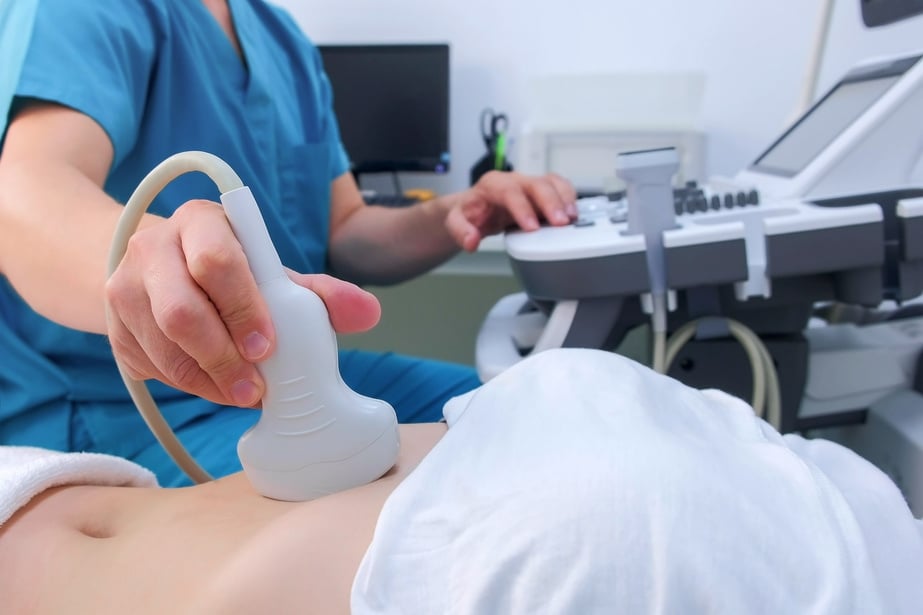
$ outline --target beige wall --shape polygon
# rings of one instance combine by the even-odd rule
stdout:
[[[382,302],[383,313],[380,325],[370,332],[339,337],[340,348],[361,348],[371,350],[390,350],[402,353],[474,365],[474,349],[476,335],[488,311],[501,297],[521,290],[518,281],[510,275],[473,275],[433,273],[406,283],[392,287],[368,287]]]

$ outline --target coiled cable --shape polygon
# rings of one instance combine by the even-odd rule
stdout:
[[[729,332],[741,345],[746,353],[751,367],[753,383],[752,406],[755,413],[777,429],[781,429],[781,395],[778,374],[770,354],[762,340],[749,328],[734,319],[721,317],[721,321],[726,324]],[[666,374],[679,352],[694,336],[698,328],[707,319],[697,319],[686,323],[678,329],[666,340],[664,334],[655,332],[654,370]],[[662,351],[657,346],[663,346]],[[714,316],[708,318],[713,321]]]
[[[129,241],[150,205],[157,196],[171,181],[184,174],[196,171],[204,173],[215,183],[222,194],[243,187],[242,181],[229,165],[219,158],[206,152],[188,151],[171,156],[155,167],[139,184],[127,202],[117,224],[110,249],[107,270],[107,277],[112,275],[124,257]],[[144,381],[135,380],[130,377],[119,359],[115,357],[116,363],[124,383],[135,405],[153,434],[176,464],[196,483],[208,482],[213,479],[189,454],[162,415]],[[107,302],[106,311],[107,322],[114,318]]]

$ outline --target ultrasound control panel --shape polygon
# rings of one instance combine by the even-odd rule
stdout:
[[[755,187],[745,190],[716,192],[708,191],[695,181],[689,181],[684,188],[674,189],[674,210],[677,215],[689,214],[709,211],[732,210],[736,208],[745,208],[751,206],[756,206],[760,204],[760,193]]]
[[[715,191],[694,181],[688,181],[683,188],[673,188],[673,204],[676,215],[726,211],[737,211],[760,205],[761,199],[759,191],[755,188],[733,191]],[[627,203],[624,191],[616,192],[584,197],[577,200],[578,218],[573,224],[578,227],[585,227],[594,225],[600,216],[606,217],[613,223],[625,222],[627,218]]]
[[[748,190],[717,192],[707,186],[688,186],[674,191],[675,226],[663,232],[668,286],[677,290],[705,285],[734,284],[737,299],[772,296],[772,280],[867,268],[879,268],[883,264],[884,216],[882,207],[872,199],[855,201],[841,207],[789,199],[763,201],[758,192]],[[578,217],[569,227],[543,227],[533,232],[511,231],[505,235],[505,245],[512,267],[532,297],[552,299],[597,297],[649,292],[649,274],[644,254],[647,247],[643,235],[628,233],[628,202],[622,195],[605,195],[577,200]],[[847,298],[872,301],[874,297],[864,296]]]

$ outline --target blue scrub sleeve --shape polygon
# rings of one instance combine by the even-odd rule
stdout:
[[[0,0],[0,60],[3,64],[4,70],[0,72],[0,146],[2,146],[9,111],[22,66],[31,38],[38,0],[28,0],[6,1]]]
[[[57,103],[80,111],[95,120],[108,134],[114,149],[114,166],[119,164],[131,149],[136,141],[148,91],[149,80],[156,52],[157,30],[164,20],[153,2],[117,0],[43,0],[38,4],[30,46],[25,58],[16,92],[16,97],[36,99]]]

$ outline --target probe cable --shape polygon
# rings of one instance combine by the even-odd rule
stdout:
[[[753,386],[752,406],[756,415],[767,420],[775,429],[781,429],[781,396],[777,372],[771,356],[764,343],[750,328],[731,318],[722,317],[718,319],[726,324],[731,335],[741,344],[747,355],[752,370]],[[699,325],[706,319],[697,319],[685,323],[667,339],[664,330],[655,327],[654,336],[653,366],[656,371],[666,374],[679,352],[695,335]],[[719,317],[707,317],[711,320]]]
[[[171,156],[160,163],[141,181],[127,202],[117,224],[110,250],[107,269],[107,279],[116,270],[124,256],[131,238],[151,203],[170,182],[184,174],[196,171],[204,173],[215,183],[222,194],[243,187],[242,181],[226,162],[207,152],[189,151]],[[208,482],[213,479],[192,457],[179,440],[157,406],[144,381],[135,380],[128,375],[121,361],[115,357],[119,372],[132,399],[152,433],[179,467],[196,483]],[[107,323],[115,318],[107,302],[106,309]]]

